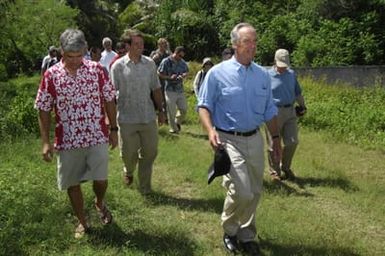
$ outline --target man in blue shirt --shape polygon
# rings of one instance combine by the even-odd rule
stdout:
[[[306,110],[305,102],[303,97],[301,88],[297,80],[296,75],[293,70],[289,68],[290,66],[289,52],[285,49],[278,49],[275,54],[275,63],[271,69],[269,69],[269,74],[271,78],[271,84],[274,102],[278,108],[278,121],[279,133],[282,138],[283,143],[282,162],[277,162],[273,160],[272,153],[273,152],[271,135],[267,130],[267,139],[269,146],[269,169],[273,180],[281,180],[281,170],[284,174],[283,179],[289,179],[293,180],[295,176],[291,169],[291,164],[298,142],[298,134],[297,117],[294,105],[295,101],[299,104],[301,111],[300,115],[305,114]]]
[[[161,79],[165,80],[165,98],[166,102],[167,110],[168,121],[170,125],[170,133],[178,133],[181,128],[181,124],[185,117],[187,110],[187,102],[186,98],[184,94],[183,81],[187,75],[189,70],[186,63],[183,59],[185,54],[185,50],[183,46],[177,46],[172,55],[162,60],[158,68],[158,74]],[[177,114],[177,110],[179,110],[178,116]]]
[[[231,59],[222,62],[211,69],[206,76],[200,90],[198,100],[198,110],[201,121],[208,133],[209,141],[213,148],[224,147],[232,162],[230,172],[223,179],[223,185],[227,190],[227,195],[225,199],[221,220],[224,231],[223,241],[226,249],[233,253],[242,250],[248,255],[260,255],[259,246],[255,240],[256,234],[256,227],[255,223],[256,209],[262,190],[264,166],[264,156],[263,141],[259,128],[265,122],[274,139],[273,147],[275,160],[280,161],[281,149],[276,120],[277,109],[273,101],[270,78],[266,70],[253,62],[256,51],[256,31],[249,23],[240,23],[234,27],[230,35],[235,54]]]

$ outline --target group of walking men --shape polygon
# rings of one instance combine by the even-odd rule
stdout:
[[[84,212],[84,204],[80,183],[92,179],[95,196],[95,208],[103,224],[111,223],[112,215],[105,202],[108,168],[108,144],[113,148],[119,145],[124,166],[124,183],[132,185],[134,170],[138,167],[139,190],[145,195],[151,192],[152,167],[157,154],[158,140],[157,126],[165,123],[166,119],[161,84],[165,87],[164,93],[171,133],[178,133],[187,107],[183,92],[183,81],[189,69],[183,59],[185,52],[184,47],[177,47],[169,57],[160,48],[149,57],[143,55],[144,43],[143,35],[138,31],[130,30],[123,33],[122,40],[127,46],[127,53],[115,61],[108,73],[98,62],[85,60],[83,56],[87,45],[82,31],[68,28],[60,37],[62,61],[47,70],[42,78],[34,106],[39,110],[39,121],[42,140],[42,153],[44,161],[52,161],[53,153],[57,149],[58,188],[62,190],[67,190],[74,212],[79,222],[75,230],[75,237],[81,237],[91,229]],[[256,51],[256,32],[253,26],[247,23],[240,23],[234,27],[230,34],[234,56],[214,66],[205,75],[199,90],[197,107],[201,122],[207,132],[210,145],[215,149],[224,148],[230,157],[231,165],[230,172],[223,177],[223,185],[227,190],[221,220],[224,233],[223,242],[227,251],[234,252],[242,251],[248,255],[260,255],[260,250],[256,240],[255,213],[262,189],[264,162],[263,141],[260,130],[266,123],[271,174],[274,179],[295,178],[290,166],[298,141],[297,130],[297,119],[294,105],[296,101],[302,108],[302,114],[307,110],[295,75],[290,68],[289,53],[282,49],[276,51],[274,68],[267,70],[253,62]],[[55,110],[55,144],[50,143],[50,113]],[[181,116],[174,118],[175,112],[177,105]],[[282,158],[281,137],[284,145]],[[104,121],[108,115],[109,127]],[[159,44],[168,43],[160,40]],[[163,53],[164,59],[159,61]]]

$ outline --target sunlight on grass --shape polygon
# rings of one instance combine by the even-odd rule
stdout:
[[[93,207],[93,195],[90,183],[84,184],[86,210],[94,230],[87,238],[77,242],[73,237],[75,220],[65,192],[57,192],[55,163],[44,163],[40,156],[40,140],[31,137],[24,141],[3,145],[0,150],[1,162],[0,168],[1,204],[8,206],[0,208],[0,255],[198,255],[224,255],[220,217],[225,192],[221,185],[221,179],[216,179],[211,185],[207,185],[207,169],[212,160],[212,151],[200,126],[196,125],[184,125],[181,135],[169,135],[166,127],[161,128],[159,153],[154,168],[153,182],[154,194],[144,197],[137,191],[137,178],[132,188],[125,188],[122,181],[122,164],[118,150],[110,152],[110,175],[107,202],[114,216],[114,223],[108,227],[102,226]],[[364,150],[354,146],[332,142],[323,133],[301,129],[300,137],[301,141],[293,163],[298,179],[294,182],[273,183],[265,172],[264,193],[257,211],[257,225],[260,242],[265,255],[383,255],[385,236],[385,180],[384,175],[385,163],[382,152]]]

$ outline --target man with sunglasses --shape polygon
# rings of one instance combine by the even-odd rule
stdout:
[[[187,101],[184,93],[183,82],[188,73],[188,68],[187,64],[183,59],[185,55],[185,49],[182,45],[175,48],[175,49],[172,55],[164,59],[159,66],[158,70],[158,74],[160,78],[165,80],[165,97],[167,108],[168,120],[170,127],[169,133],[179,133],[181,129],[181,124],[185,117],[187,110]],[[180,112],[177,115],[177,110]]]

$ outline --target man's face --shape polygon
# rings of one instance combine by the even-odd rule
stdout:
[[[71,70],[76,70],[81,66],[83,57],[83,51],[79,51],[75,52],[64,52],[62,58],[63,56],[63,61],[66,67],[67,68]]]
[[[167,50],[167,45],[168,47],[167,42],[162,42],[158,44],[159,49],[164,51]]]
[[[91,60],[94,61],[99,62],[101,58],[101,50],[99,48],[95,49],[92,53],[91,51]]]
[[[281,74],[285,72],[286,72],[287,68],[288,67],[280,67],[276,66],[276,68],[277,72]]]
[[[175,59],[178,61],[182,60],[184,58],[185,54],[183,51],[181,51],[175,54]]]
[[[109,51],[110,50],[112,49],[112,45],[111,42],[107,41],[103,44],[103,46],[104,48]]]
[[[138,36],[134,36],[131,38],[130,53],[130,54],[134,56],[138,56],[142,55],[144,48],[144,41],[142,37]]]
[[[237,54],[237,56],[246,61],[249,62],[253,60],[256,52],[256,40],[257,40],[256,36],[256,32],[253,28],[247,27],[242,27],[239,31],[239,39],[237,43],[235,45],[235,50]]]
[[[117,49],[117,53],[121,56],[127,53],[127,49],[125,48],[127,48],[125,44],[124,47],[119,49]]]

